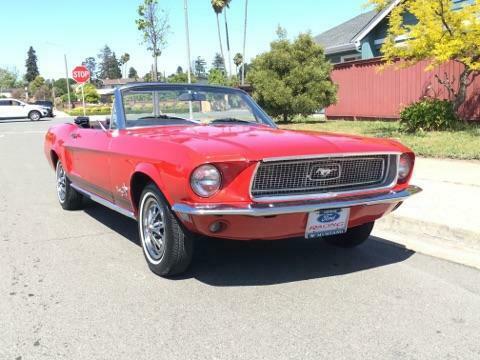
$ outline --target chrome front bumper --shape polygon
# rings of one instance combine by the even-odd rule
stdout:
[[[398,192],[392,191],[380,194],[349,197],[338,199],[328,199],[278,203],[255,203],[239,206],[216,204],[209,205],[201,204],[190,205],[178,203],[172,206],[172,210],[178,213],[192,215],[233,215],[254,216],[259,217],[298,213],[305,213],[323,209],[344,208],[358,206],[365,206],[389,203],[395,203],[403,201],[409,197],[423,191],[420,187],[411,185],[406,189]]]

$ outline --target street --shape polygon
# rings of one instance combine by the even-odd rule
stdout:
[[[89,204],[83,211],[65,212],[58,203],[55,190],[55,175],[43,155],[43,135],[50,125],[71,120],[58,118],[39,122],[0,120],[0,275],[0,359],[363,359],[480,359],[480,274],[478,270],[413,252],[384,239],[372,238],[358,249],[344,250],[331,247],[321,241],[298,239],[273,242],[240,242],[203,239],[198,241],[192,265],[185,275],[170,280],[157,277],[148,269],[139,244],[135,222],[99,205]]]

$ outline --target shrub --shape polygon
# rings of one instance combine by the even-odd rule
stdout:
[[[278,29],[279,39],[271,43],[271,50],[256,57],[252,61],[248,74],[248,80],[253,88],[253,96],[269,115],[282,119],[284,123],[290,121],[297,115],[307,116],[336,102],[337,87],[331,80],[332,65],[325,57],[324,49],[308,34],[300,34],[293,42],[285,38],[284,31],[280,28]]]
[[[444,130],[454,129],[459,123],[458,118],[454,110],[453,103],[447,100],[431,99],[424,99],[408,106],[403,109],[400,114],[400,120],[403,130],[407,132]]]
[[[107,106],[100,106],[96,107],[87,107],[86,110],[86,114],[87,116],[92,115],[109,115],[111,112],[111,108]],[[83,116],[83,109],[82,107],[78,107],[69,111],[68,110],[68,114],[72,116]]]

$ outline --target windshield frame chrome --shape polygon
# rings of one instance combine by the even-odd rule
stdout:
[[[251,98],[249,94],[242,90],[237,88],[219,86],[195,84],[180,84],[154,83],[135,83],[116,88],[114,92],[114,104],[118,121],[118,129],[127,129],[126,122],[126,117],[123,98],[124,94],[132,90],[137,91],[163,91],[171,90],[175,91],[191,91],[196,92],[201,91],[222,92],[241,95],[243,99],[251,109],[253,114],[259,121],[254,124],[266,125],[272,128],[278,128],[275,123],[257,103]],[[157,126],[169,126],[167,125],[154,125]],[[192,122],[192,126],[197,125]]]

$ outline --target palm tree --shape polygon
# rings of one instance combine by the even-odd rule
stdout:
[[[226,5],[226,0],[211,0],[211,4],[214,11],[216,15],[217,25],[218,39],[219,37],[220,52],[224,63],[225,65],[225,57],[224,55],[222,41],[220,27],[219,15],[221,14],[223,10]]]
[[[122,67],[122,77],[126,78],[127,76],[126,72],[127,68],[127,63],[130,59],[130,55],[128,53],[124,53],[121,57],[119,62]]]
[[[236,75],[238,78],[238,68],[243,62],[243,57],[241,53],[237,53],[234,57],[233,60],[236,67]]]
[[[247,31],[247,22],[248,4],[248,0],[245,0],[245,5],[244,24],[244,30],[243,43],[243,47],[242,60],[244,60],[245,60],[246,37]],[[243,61],[242,68],[241,80],[241,84],[244,85],[245,81],[245,66],[244,61]]]
[[[231,0],[224,0],[224,18],[225,26],[226,40],[227,50],[228,66],[229,76],[232,76],[231,62],[230,47],[229,35],[227,17],[227,8],[229,8],[229,3],[230,5]]]

